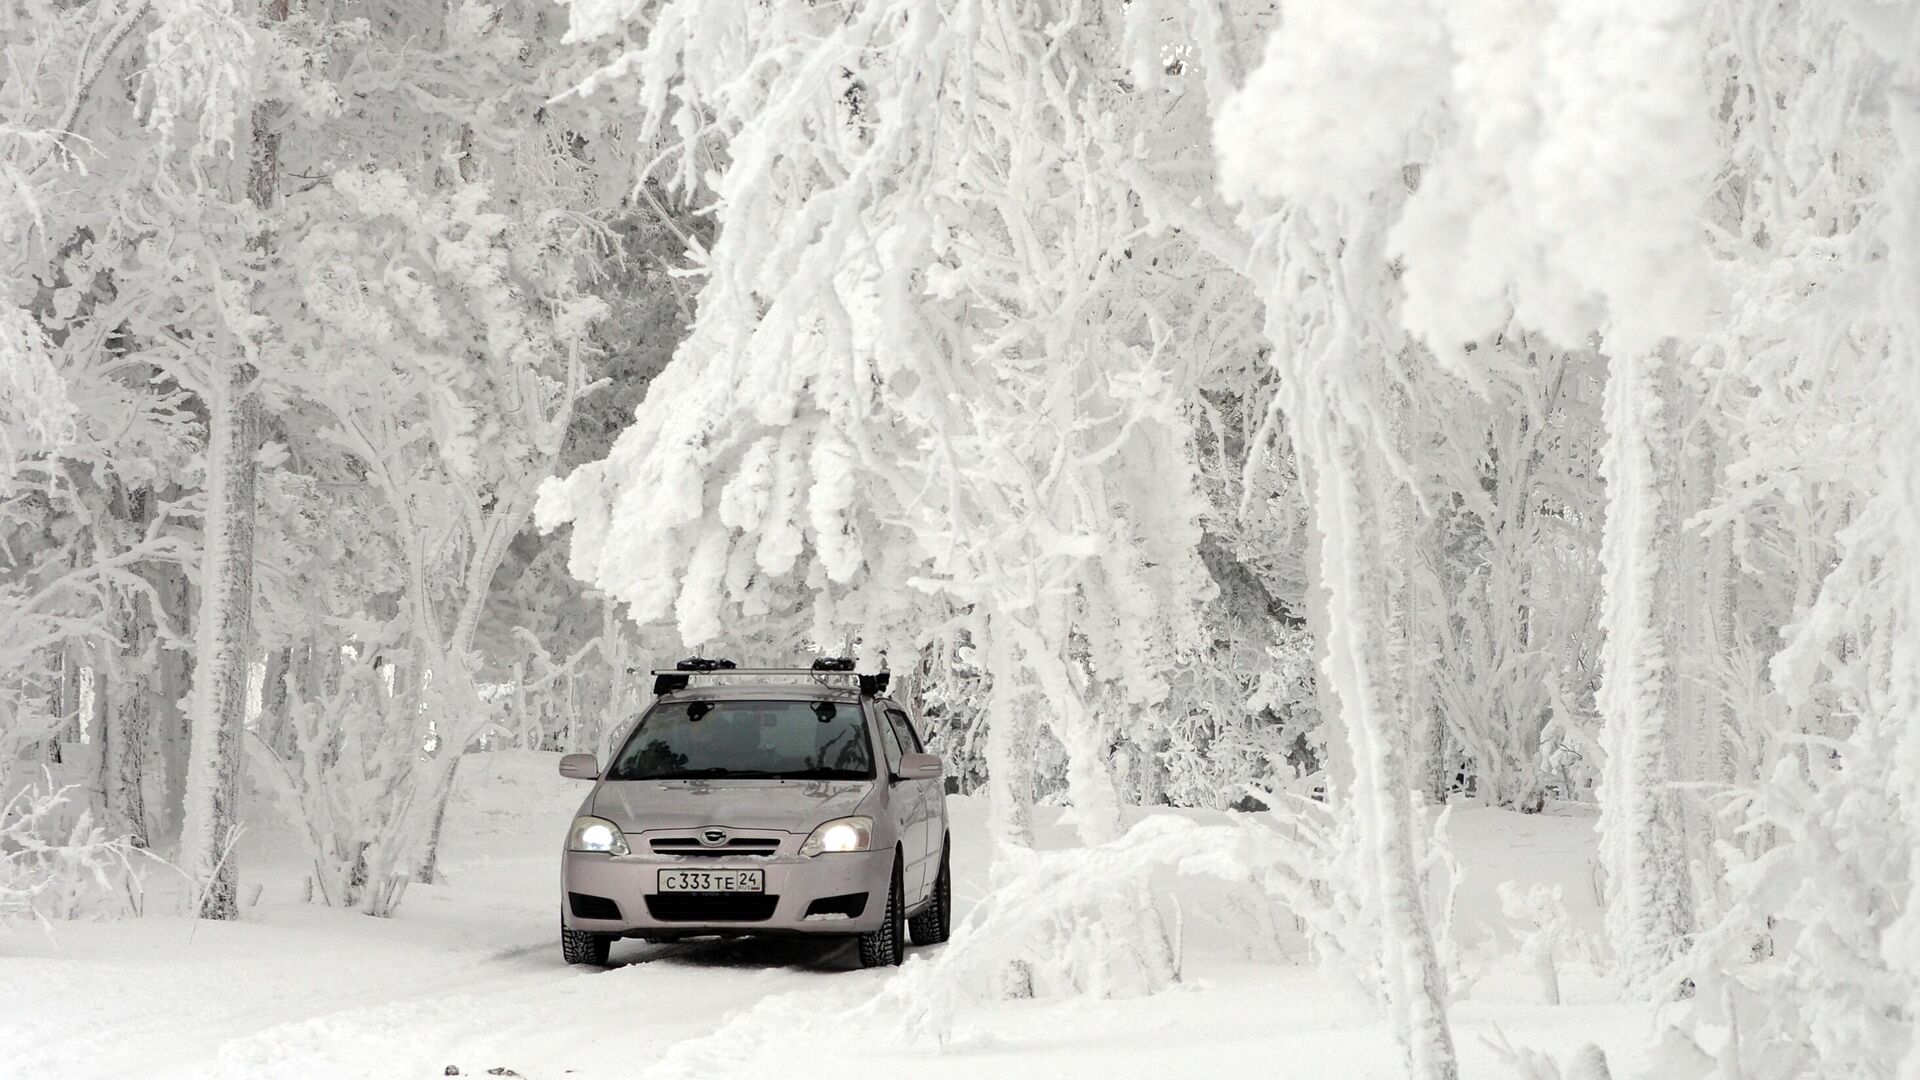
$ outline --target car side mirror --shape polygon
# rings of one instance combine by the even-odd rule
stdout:
[[[564,755],[559,761],[559,772],[561,776],[572,779],[597,780],[601,774],[595,754],[573,753]]]
[[[902,755],[899,773],[900,778],[904,780],[938,780],[944,775],[943,763],[937,755],[922,753],[906,753]]]

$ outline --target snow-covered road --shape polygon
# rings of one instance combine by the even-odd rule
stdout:
[[[551,755],[486,755],[463,766],[444,886],[414,888],[396,919],[376,920],[299,903],[297,868],[255,841],[247,872],[264,890],[244,921],[227,925],[165,917],[60,927],[53,941],[29,934],[0,939],[0,1080],[371,1078],[390,1080],[496,1073],[538,1080],[680,1076],[1155,1077],[1186,1075],[1380,1079],[1400,1075],[1385,1028],[1359,998],[1311,967],[1258,961],[1228,926],[1211,926],[1205,897],[1181,897],[1189,920],[1187,980],[1178,989],[1149,998],[1117,1001],[983,1002],[968,1006],[946,1047],[912,1042],[876,999],[893,972],[858,970],[846,945],[790,940],[617,943],[609,971],[567,968],[556,945],[556,839],[582,790],[553,777]],[[1535,1006],[1524,973],[1474,970],[1470,948],[1464,965],[1475,981],[1454,1011],[1469,1075],[1500,1075],[1484,1037],[1497,1025],[1512,1042],[1568,1049],[1579,1035],[1615,1033],[1613,1052],[1628,1051],[1645,1018],[1577,976],[1568,979],[1570,1007]],[[1520,867],[1579,885],[1591,844],[1586,821],[1479,812],[1457,829],[1462,859],[1476,874],[1460,897],[1467,941],[1481,933],[1473,921],[1498,915],[1492,887]],[[984,867],[963,857],[982,843],[983,806],[955,799],[957,906],[962,916],[984,888]],[[1590,897],[1568,896],[1576,923],[1592,918]]]

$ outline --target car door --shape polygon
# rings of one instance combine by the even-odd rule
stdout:
[[[938,873],[938,862],[942,840],[942,824],[938,811],[942,803],[942,787],[944,779],[911,781],[919,790],[919,827],[921,831],[921,849],[924,854],[920,877],[922,889],[930,888]],[[886,707],[886,719],[904,753],[924,753],[924,746],[904,710],[889,702]]]
[[[888,772],[890,811],[894,818],[903,853],[903,886],[906,902],[910,905],[918,902],[926,887],[925,798],[922,782],[899,779],[899,771],[904,750],[894,727],[882,709],[877,709],[883,750]]]

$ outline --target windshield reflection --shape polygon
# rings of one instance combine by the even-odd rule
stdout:
[[[859,706],[822,701],[754,701],[672,702],[654,706],[632,732],[606,772],[608,780],[755,779],[844,780],[869,779],[874,775],[873,755]]]

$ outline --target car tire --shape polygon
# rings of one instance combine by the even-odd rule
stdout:
[[[571,965],[606,966],[610,954],[611,936],[566,928],[563,923],[561,935],[562,953],[566,962]]]
[[[917,945],[930,945],[944,943],[949,939],[951,927],[951,888],[950,851],[944,845],[937,877],[927,904],[920,912],[908,921],[912,942]]]
[[[903,959],[905,922],[903,876],[900,860],[897,854],[892,869],[885,921],[875,931],[859,934],[859,957],[862,968],[899,965]]]

